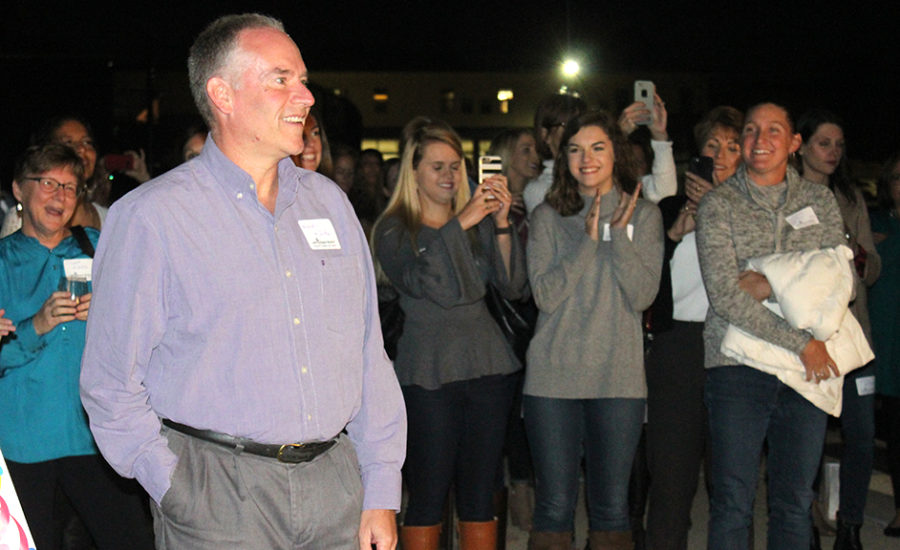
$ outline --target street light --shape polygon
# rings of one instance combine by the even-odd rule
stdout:
[[[580,70],[580,65],[576,60],[572,59],[565,59],[562,64],[562,71],[564,76],[568,78],[574,78],[579,74]]]

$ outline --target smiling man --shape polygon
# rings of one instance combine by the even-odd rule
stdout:
[[[192,94],[212,131],[200,155],[123,198],[111,209],[94,264],[94,296],[82,373],[82,398],[101,452],[122,475],[137,478],[151,496],[158,548],[255,548],[390,549],[396,545],[395,511],[400,507],[400,471],[405,453],[406,416],[396,376],[383,350],[372,265],[365,237],[343,192],[323,176],[295,167],[288,156],[303,151],[303,126],[314,100],[306,86],[307,72],[298,48],[277,20],[254,14],[218,18],[197,37],[188,60]]]

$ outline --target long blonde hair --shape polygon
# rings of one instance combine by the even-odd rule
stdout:
[[[423,124],[412,132],[403,149],[398,177],[398,182],[384,211],[377,220],[372,231],[372,250],[376,249],[375,237],[378,227],[385,218],[398,217],[411,236],[414,251],[417,250],[416,237],[422,225],[422,210],[418,193],[418,185],[415,173],[427,146],[433,143],[443,143],[451,147],[459,156],[461,161],[460,172],[460,180],[452,206],[454,215],[458,214],[470,199],[470,194],[461,141],[457,133],[448,125],[441,121],[431,121],[423,120]]]

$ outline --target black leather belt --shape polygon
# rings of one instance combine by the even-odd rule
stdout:
[[[308,462],[330,449],[336,444],[337,438],[322,442],[278,444],[262,444],[246,438],[238,437],[210,430],[201,430],[166,419],[162,419],[162,423],[168,427],[184,434],[233,449],[261,456],[273,458],[286,463],[299,463]]]

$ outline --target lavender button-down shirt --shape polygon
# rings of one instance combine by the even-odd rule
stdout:
[[[160,418],[269,443],[307,442],[332,438],[345,428],[358,454],[365,493],[363,509],[399,509],[401,470],[406,444],[406,418],[402,397],[392,366],[383,349],[372,264],[365,237],[342,190],[321,175],[296,168],[288,158],[278,164],[279,189],[274,215],[258,202],[253,180],[218,149],[211,136],[199,157],[139,187],[111,208],[98,245],[93,271],[93,295],[81,376],[82,398],[97,445],[119,474],[137,479],[158,503],[165,496],[177,459],[160,433]],[[318,240],[299,223],[311,219],[313,229],[332,226],[339,249],[320,233]]]

